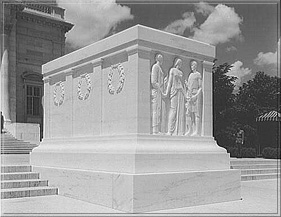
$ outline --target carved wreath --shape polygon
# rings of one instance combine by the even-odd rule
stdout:
[[[78,99],[81,100],[86,100],[89,96],[92,88],[91,85],[91,80],[89,74],[84,75],[80,76],[80,78],[78,82],[78,87],[77,91]],[[83,94],[81,90],[82,80],[85,79],[86,81],[87,89],[86,87],[86,92],[84,93]]]
[[[121,63],[117,63],[119,64],[112,65],[110,69],[110,71],[108,77],[108,90],[110,94],[114,95],[115,93],[118,94],[122,91],[124,84],[125,79],[125,75],[124,68]],[[112,81],[113,73],[117,68],[119,75],[119,81],[117,89],[115,90],[114,86],[112,85]]]
[[[54,104],[57,106],[63,105],[62,104],[64,100],[65,93],[64,88],[64,83],[62,82],[58,82],[54,87]]]

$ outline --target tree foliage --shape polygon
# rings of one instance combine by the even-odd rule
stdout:
[[[243,84],[243,86],[239,88],[239,91],[236,97],[237,104],[244,105],[246,109],[253,111],[257,115],[273,110],[280,111],[280,106],[278,102],[280,95],[280,78],[267,75],[263,72],[257,72],[254,78]]]
[[[213,70],[213,110],[214,132],[214,136],[217,140],[217,142],[222,146],[226,146],[222,144],[232,144],[234,140],[233,134],[235,130],[231,123],[231,116],[228,115],[229,111],[232,107],[235,99],[235,95],[233,93],[234,87],[235,87],[233,83],[236,78],[227,75],[227,73],[232,67],[227,63],[223,64],[218,66],[214,63]]]
[[[260,114],[274,110],[280,112],[280,78],[270,76],[262,72],[257,72],[254,78],[248,81],[241,86],[237,94],[233,94],[235,77],[228,76],[227,73],[231,68],[230,64],[225,63],[218,66],[214,65],[213,70],[213,103],[214,109],[213,113],[214,119],[214,136],[220,146],[227,147],[235,145],[235,139],[238,129],[243,129],[245,132],[245,146],[254,147],[257,145],[257,126],[256,119]]]

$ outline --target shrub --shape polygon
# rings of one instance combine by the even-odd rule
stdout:
[[[241,157],[248,158],[255,158],[256,156],[256,149],[254,148],[242,148],[241,151]],[[228,153],[230,153],[230,157],[238,157],[238,148],[234,147],[228,147],[226,148]]]
[[[242,157],[249,158],[255,158],[256,156],[256,149],[254,148],[242,148],[241,153]]]
[[[280,160],[280,149],[278,148],[267,147],[263,149],[262,153],[262,157],[264,158],[275,159],[279,158]]]

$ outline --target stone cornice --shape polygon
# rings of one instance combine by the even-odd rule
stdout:
[[[152,50],[152,49],[142,46],[138,45],[133,45],[135,46],[132,46],[126,49],[126,50],[128,54],[128,56],[130,56],[134,54],[138,53],[139,57],[145,59],[150,59],[150,54]]]
[[[42,25],[46,25],[56,27],[64,30],[64,32],[68,32],[73,26],[73,24],[67,22],[61,19],[57,19],[47,16],[41,16],[38,14],[34,14],[23,11],[19,13],[17,13],[17,19],[19,19],[19,18],[28,22],[33,22]]]
[[[35,72],[31,71],[25,71],[21,76],[24,81],[27,80],[29,80],[42,81],[43,75],[40,73]]]
[[[15,11],[15,12],[22,11],[24,9],[24,5],[21,3],[11,3],[7,1],[5,2],[3,2],[3,7],[4,5],[5,10],[10,10],[8,9]]]
[[[138,25],[135,26],[90,45],[69,54],[61,57],[43,65],[42,68],[44,76],[48,76],[59,72],[68,68],[77,66],[77,65],[92,61],[98,58],[101,58],[107,60],[103,65],[103,67],[107,66],[113,63],[116,58],[112,56],[121,52],[126,52],[128,56],[135,55],[139,55],[139,57],[147,59],[151,55],[151,51],[156,52],[161,52],[205,61],[212,62],[215,56],[215,47],[210,45],[186,38],[174,35],[161,31]]]

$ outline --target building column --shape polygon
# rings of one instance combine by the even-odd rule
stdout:
[[[213,137],[213,98],[212,93],[213,95],[212,80],[212,72],[213,62],[203,61],[203,82],[202,86],[203,92],[203,107],[202,126],[202,136]]]
[[[5,123],[6,122],[11,122],[10,113],[10,105],[9,98],[10,100],[9,93],[9,57],[8,50],[9,44],[8,46],[9,37],[7,33],[2,33],[1,38],[2,43],[3,41],[1,52],[1,110],[3,114]]]

